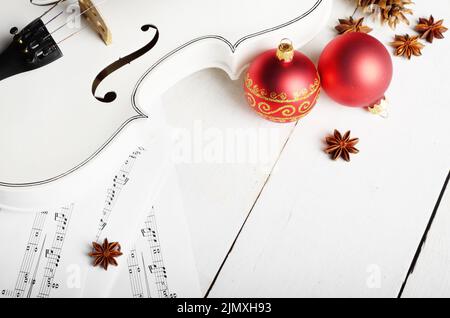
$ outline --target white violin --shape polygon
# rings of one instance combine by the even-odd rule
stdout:
[[[0,80],[0,185],[7,187],[24,187],[45,184],[62,178],[84,166],[106,148],[127,125],[131,125],[138,120],[152,120],[152,100],[183,78],[199,70],[213,67],[223,69],[233,79],[237,79],[242,71],[253,58],[264,50],[272,48],[283,38],[290,38],[298,47],[311,40],[326,21],[331,9],[331,0],[286,0],[279,4],[272,1],[252,0],[78,0],[53,1],[31,0],[3,1],[0,16]]]

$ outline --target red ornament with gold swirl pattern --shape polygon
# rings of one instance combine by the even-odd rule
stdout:
[[[251,65],[245,77],[244,89],[246,97],[250,106],[258,113],[266,119],[276,122],[284,123],[296,121],[305,116],[310,112],[315,105],[320,92],[320,79],[317,69],[311,60],[303,54],[294,50],[291,42],[284,40],[279,45],[278,49],[270,50],[257,57]]]

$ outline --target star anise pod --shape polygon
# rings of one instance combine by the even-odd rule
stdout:
[[[356,154],[360,151],[354,146],[359,142],[359,138],[350,138],[351,131],[346,132],[343,137],[338,130],[334,130],[334,135],[326,138],[326,142],[328,146],[325,150],[326,153],[331,155],[332,159],[337,160],[340,156],[346,161],[350,161],[350,154]]]
[[[102,266],[106,271],[110,264],[115,266],[119,265],[115,259],[115,258],[122,255],[121,250],[121,245],[117,242],[109,242],[106,237],[102,245],[95,242],[92,243],[93,247],[93,251],[88,255],[94,258],[94,262],[93,265],[94,267],[98,265]]]
[[[444,20],[440,20],[436,22],[435,21],[434,17],[431,15],[429,19],[423,18],[419,18],[419,22],[415,28],[416,31],[421,34],[421,39],[426,39],[429,43],[433,43],[434,38],[441,39],[445,38],[444,37],[443,33],[449,30],[444,26],[443,25]]]
[[[395,35],[395,41],[390,44],[395,48],[395,56],[406,56],[409,60],[413,56],[422,56],[421,50],[425,47],[419,40],[419,36],[411,36],[407,34],[405,35]]]
[[[350,15],[349,19],[339,19],[339,24],[335,28],[338,32],[339,34],[343,34],[351,32],[358,32],[369,33],[373,30],[371,28],[363,24],[364,18],[362,18],[355,20]]]
[[[414,12],[406,6],[413,4],[412,0],[356,0],[357,7],[361,8],[363,12],[375,16],[379,16],[382,23],[388,23],[391,28],[395,29],[398,23],[403,22],[409,25],[409,19],[405,16]]]

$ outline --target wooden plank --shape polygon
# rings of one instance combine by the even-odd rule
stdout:
[[[434,212],[433,217],[430,221],[421,243],[412,264],[405,283],[405,287],[400,296],[405,298],[418,297],[442,297],[446,298],[450,297],[450,191],[448,184],[450,178],[449,174]]]
[[[450,146],[448,121],[450,110],[448,106],[450,81],[444,72],[450,65],[445,53],[450,49],[450,41],[440,41],[424,49],[424,56],[410,61],[394,57],[395,77],[388,94],[391,104],[389,120],[372,117],[362,111],[338,106],[323,95],[316,110],[298,125],[268,182],[250,217],[211,291],[210,296],[257,297],[308,296],[330,296],[396,297],[399,291],[432,212],[449,168]],[[361,139],[359,146],[361,153],[353,157],[351,164],[331,161],[323,154],[321,142],[325,135],[332,132],[335,127],[341,130],[351,129],[354,135]],[[342,2],[335,2],[334,18],[324,32],[305,48],[306,53],[317,58],[325,44],[334,36],[332,29],[337,18],[347,16],[353,11]],[[440,12],[440,17],[450,21],[450,3],[435,1],[415,4],[415,16],[427,16],[431,12]],[[378,27],[374,35],[386,44],[392,40],[393,31]],[[395,33],[412,32],[408,27],[399,27]]]
[[[197,263],[201,285],[204,292],[207,290],[245,218],[267,178],[285,142],[293,128],[293,124],[285,125],[275,124],[262,119],[247,106],[243,91],[243,80],[233,82],[220,70],[208,70],[196,74],[179,83],[164,95],[163,100],[165,107],[167,121],[174,131],[174,159],[176,163],[187,216],[192,236],[192,243]]]

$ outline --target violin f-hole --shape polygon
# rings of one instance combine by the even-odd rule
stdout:
[[[92,84],[92,93],[95,98],[99,101],[105,103],[111,103],[117,99],[117,93],[113,91],[108,92],[102,97],[97,96],[96,93],[97,89],[104,79],[106,79],[109,75],[135,60],[139,58],[149,52],[157,43],[159,39],[159,31],[157,27],[150,24],[142,25],[141,29],[144,33],[152,29],[156,31],[154,36],[150,42],[140,49],[118,60],[106,67],[97,75]]]

